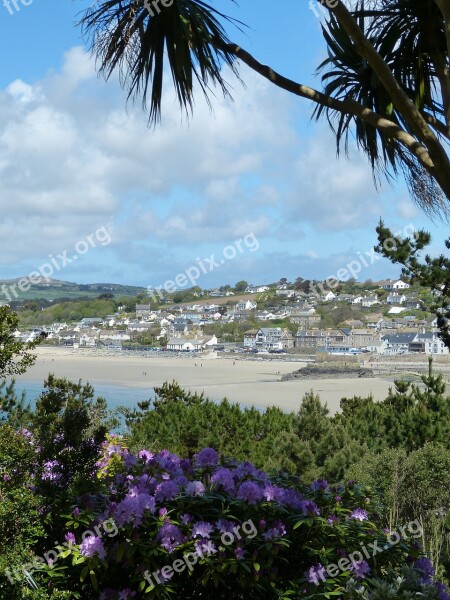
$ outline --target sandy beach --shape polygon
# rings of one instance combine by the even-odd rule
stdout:
[[[342,397],[372,394],[377,401],[385,397],[391,382],[381,378],[355,379],[318,379],[303,381],[279,381],[282,374],[301,368],[303,363],[278,360],[234,360],[230,358],[213,359],[180,357],[163,357],[157,354],[151,357],[122,355],[99,355],[92,351],[42,347],[35,350],[38,357],[35,365],[23,375],[16,378],[18,382],[43,381],[50,371],[59,377],[66,377],[75,381],[81,379],[92,384],[138,388],[151,388],[175,379],[181,386],[193,391],[204,391],[205,395],[214,400],[220,400],[226,397],[231,401],[261,407],[275,405],[287,411],[298,410],[302,397],[311,390],[317,393],[333,413],[339,410],[339,402]]]

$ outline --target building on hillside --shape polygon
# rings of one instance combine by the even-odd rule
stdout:
[[[263,350],[280,350],[294,347],[294,339],[289,330],[278,327],[273,328],[261,328],[257,331],[255,344],[256,348]]]
[[[410,345],[410,352],[421,352],[430,355],[445,355],[449,354],[449,349],[438,335],[437,332],[428,332],[424,333],[418,333],[414,341]]]
[[[398,292],[394,291],[389,294],[386,299],[386,303],[392,305],[399,305],[405,303],[407,298],[404,294],[399,294]]]
[[[248,286],[245,291],[245,293],[255,294],[256,293],[261,293],[269,290],[270,289],[269,287],[265,285],[260,285],[262,286]]]
[[[136,304],[136,318],[138,319],[142,319],[149,318],[152,312],[151,308],[149,304]]]
[[[236,311],[240,312],[241,311],[248,311],[253,310],[257,308],[257,303],[249,300],[242,300],[236,304]]]
[[[249,330],[245,332],[244,333],[244,348],[255,348],[256,346],[256,337],[258,333],[258,330],[254,329],[255,330]]]
[[[322,330],[317,329],[313,330],[299,330],[295,336],[295,347],[300,348],[307,348],[314,349],[322,347],[337,346],[335,345],[346,344],[347,335],[341,330]]]
[[[376,296],[364,296],[361,302],[361,306],[363,307],[370,308],[373,306],[379,305],[381,303],[380,302]]]
[[[386,355],[391,355],[406,354],[410,352],[410,344],[416,341],[417,335],[416,333],[400,333],[396,334],[390,334],[381,338],[386,343],[385,347],[382,353]]]
[[[401,280],[388,280],[383,282],[382,283],[382,287],[384,290],[391,291],[410,289],[410,284],[406,283]]]
[[[310,329],[318,326],[321,320],[321,316],[319,315],[306,313],[302,314],[298,314],[294,316],[289,317],[290,322],[299,325],[299,329]]]
[[[168,341],[167,346],[167,350],[174,351],[202,351],[202,344],[201,340],[192,340],[181,338],[173,338]]]

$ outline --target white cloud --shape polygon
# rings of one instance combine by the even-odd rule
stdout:
[[[125,108],[125,95],[114,80],[106,83],[97,78],[92,60],[79,48],[72,48],[64,58],[62,69],[33,84],[16,79],[0,95],[0,196],[4,213],[9,217],[0,223],[0,238],[7,241],[7,249],[2,254],[2,265],[33,261],[50,253],[60,252],[100,226],[115,220],[113,247],[123,263],[135,268],[135,261],[152,251],[153,270],[175,261],[174,248],[179,249],[185,261],[200,254],[198,247],[224,245],[251,233],[273,245],[288,240],[303,240],[306,230],[331,231],[364,227],[370,217],[379,215],[379,203],[371,181],[370,170],[361,157],[336,162],[332,136],[317,127],[315,137],[300,139],[291,123],[299,101],[244,68],[242,74],[248,89],[235,85],[235,102],[216,99],[213,114],[199,95],[192,120],[182,119],[172,92],[166,89],[162,125],[149,129],[140,106]],[[305,252],[305,261],[318,259],[314,251]],[[142,273],[150,267],[141,262]]]

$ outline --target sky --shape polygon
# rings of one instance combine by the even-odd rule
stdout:
[[[0,279],[15,278],[39,271],[54,278],[81,283],[106,282],[158,287],[178,278],[177,288],[196,284],[204,288],[234,283],[243,279],[254,284],[294,278],[317,279],[331,276],[351,265],[354,275],[362,281],[398,277],[399,269],[383,259],[375,258],[371,250],[376,242],[375,228],[381,216],[396,233],[412,226],[432,232],[432,252],[441,252],[449,227],[439,222],[433,223],[411,203],[401,180],[392,187],[385,182],[376,190],[366,159],[352,146],[349,157],[336,157],[335,139],[325,123],[311,122],[312,104],[278,89],[243,65],[239,70],[245,86],[226,73],[233,90],[233,101],[223,99],[217,91],[212,111],[198,94],[192,118],[187,119],[176,104],[170,78],[166,78],[162,123],[149,129],[142,105],[129,103],[115,75],[107,83],[98,75],[76,22],[91,0],[16,0],[16,5],[0,0],[0,52],[3,60],[0,75]],[[314,70],[327,53],[321,35],[316,0],[285,0],[282,12],[266,0],[247,0],[237,5],[229,0],[214,0],[213,5],[247,24],[245,32],[228,26],[229,36],[261,61],[296,81],[321,87]]]

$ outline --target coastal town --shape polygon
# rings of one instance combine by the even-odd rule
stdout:
[[[45,344],[68,347],[131,350],[145,350],[192,353],[209,352],[291,355],[324,353],[333,355],[355,355],[367,353],[384,356],[411,354],[444,355],[450,352],[438,335],[436,316],[427,311],[422,294],[401,279],[372,282],[368,285],[358,284],[355,293],[340,293],[325,289],[323,283],[310,282],[306,285],[293,285],[283,279],[276,284],[245,287],[235,291],[230,287],[194,292],[198,299],[187,303],[177,302],[168,293],[159,306],[143,301],[125,305],[118,304],[115,313],[106,315],[94,314],[89,317],[44,325],[32,325],[17,331],[15,335],[25,342],[45,336]]]

